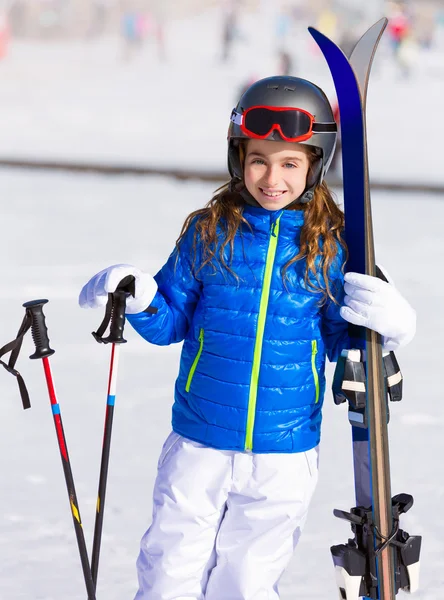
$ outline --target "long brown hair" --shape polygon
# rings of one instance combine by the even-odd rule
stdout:
[[[343,237],[344,215],[337,205],[326,183],[322,181],[315,189],[313,198],[308,204],[295,204],[292,210],[300,210],[304,212],[304,223],[301,229],[298,254],[285,264],[282,270],[282,276],[285,284],[288,269],[296,262],[305,259],[306,265],[304,278],[306,287],[321,295],[320,305],[329,298],[336,302],[329,281],[329,270],[338,253],[338,243],[344,250],[344,263],[346,258],[347,250]],[[229,182],[216,190],[214,195],[204,208],[194,211],[186,219],[175,245],[180,253],[180,243],[193,223],[194,228],[193,243],[193,261],[194,276],[198,277],[199,271],[208,264],[216,271],[215,263],[218,263],[238,280],[239,278],[225,258],[225,251],[228,245],[231,258],[233,254],[235,236],[242,224],[252,228],[243,215],[245,201],[239,193],[232,190]],[[307,153],[311,166],[317,157],[315,153],[308,150]],[[202,254],[202,262],[195,270],[198,247]],[[222,227],[224,236],[221,241],[218,233]],[[325,288],[321,284],[319,274],[323,277]]]

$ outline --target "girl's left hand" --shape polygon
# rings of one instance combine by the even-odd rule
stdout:
[[[344,276],[345,283],[344,288],[345,293],[344,304],[340,310],[341,316],[348,322],[374,330],[383,335],[383,348],[387,351],[392,351],[409,343],[414,337],[416,330],[416,313],[407,301],[397,290],[394,286],[376,277],[350,272]]]

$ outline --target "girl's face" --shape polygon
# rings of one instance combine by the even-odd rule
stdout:
[[[271,211],[279,210],[297,199],[305,191],[308,170],[310,165],[308,156],[301,145],[293,143],[250,139],[247,143],[244,171],[244,180],[246,188],[259,204],[264,208]]]

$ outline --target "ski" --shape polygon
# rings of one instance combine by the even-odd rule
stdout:
[[[372,502],[371,490],[370,459],[368,448],[368,428],[360,426],[365,420],[365,408],[362,408],[361,413],[351,410],[349,416],[352,427],[353,454],[356,504],[363,506],[371,506]],[[378,45],[386,26],[386,20],[382,19],[370,28],[361,38],[354,47],[349,59],[350,64],[353,69],[359,87],[365,126],[365,119],[368,87],[371,68]],[[347,266],[347,270],[365,272],[365,252],[364,245],[358,240],[363,240],[365,223],[362,213],[355,213],[363,208],[363,204],[349,202],[351,196],[347,195],[347,206],[344,210],[348,216],[348,222],[359,223],[359,228],[355,240],[352,239],[353,231],[346,231],[346,235],[350,240],[350,246],[354,249]],[[359,339],[363,337],[358,328],[350,328],[353,337],[355,337],[356,344],[359,348]],[[356,266],[352,262],[356,260]],[[354,185],[354,180],[350,185]],[[348,184],[344,183],[344,187]]]
[[[346,544],[332,547],[340,599],[345,600],[356,600],[360,597],[376,600],[394,600],[399,589],[414,591],[417,586],[421,537],[411,537],[399,528],[399,517],[413,505],[413,498],[405,493],[391,498],[390,468],[388,436],[388,393],[392,400],[400,400],[401,376],[393,352],[383,357],[381,339],[375,331],[353,327],[350,331],[355,349],[345,352],[338,364],[334,380],[335,399],[337,403],[349,400],[349,419],[352,426],[356,506],[349,512],[336,510],[335,515],[350,521],[355,537]],[[308,28],[328,63],[334,82],[338,99],[341,123],[345,228],[345,237],[349,251],[346,269],[379,277],[375,261],[367,149],[366,106],[369,78],[373,61],[379,42],[387,24],[387,19],[382,19],[372,26],[359,41],[348,59],[337,45],[314,28]]]

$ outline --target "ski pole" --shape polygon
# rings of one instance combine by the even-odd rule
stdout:
[[[91,335],[100,343],[112,343],[111,352],[105,420],[99,481],[92,555],[91,562],[92,576],[95,588],[97,585],[98,571],[105,505],[105,501],[110,454],[112,429],[115,403],[118,366],[120,351],[120,344],[126,343],[123,334],[125,322],[126,296],[135,294],[135,277],[131,275],[121,280],[115,291],[109,294],[104,320],[97,331]],[[102,336],[110,323],[110,333],[106,338]],[[146,312],[156,313],[157,309],[149,307]]]
[[[57,399],[49,361],[49,356],[55,353],[50,347],[43,307],[49,300],[34,300],[23,304],[31,320],[31,331],[35,346],[35,353],[30,356],[31,359],[42,359],[49,395],[63,468],[69,499],[85,583],[88,595],[88,600],[96,600],[95,589],[92,577],[78,504],[74,483],[62,421],[60,407]]]

